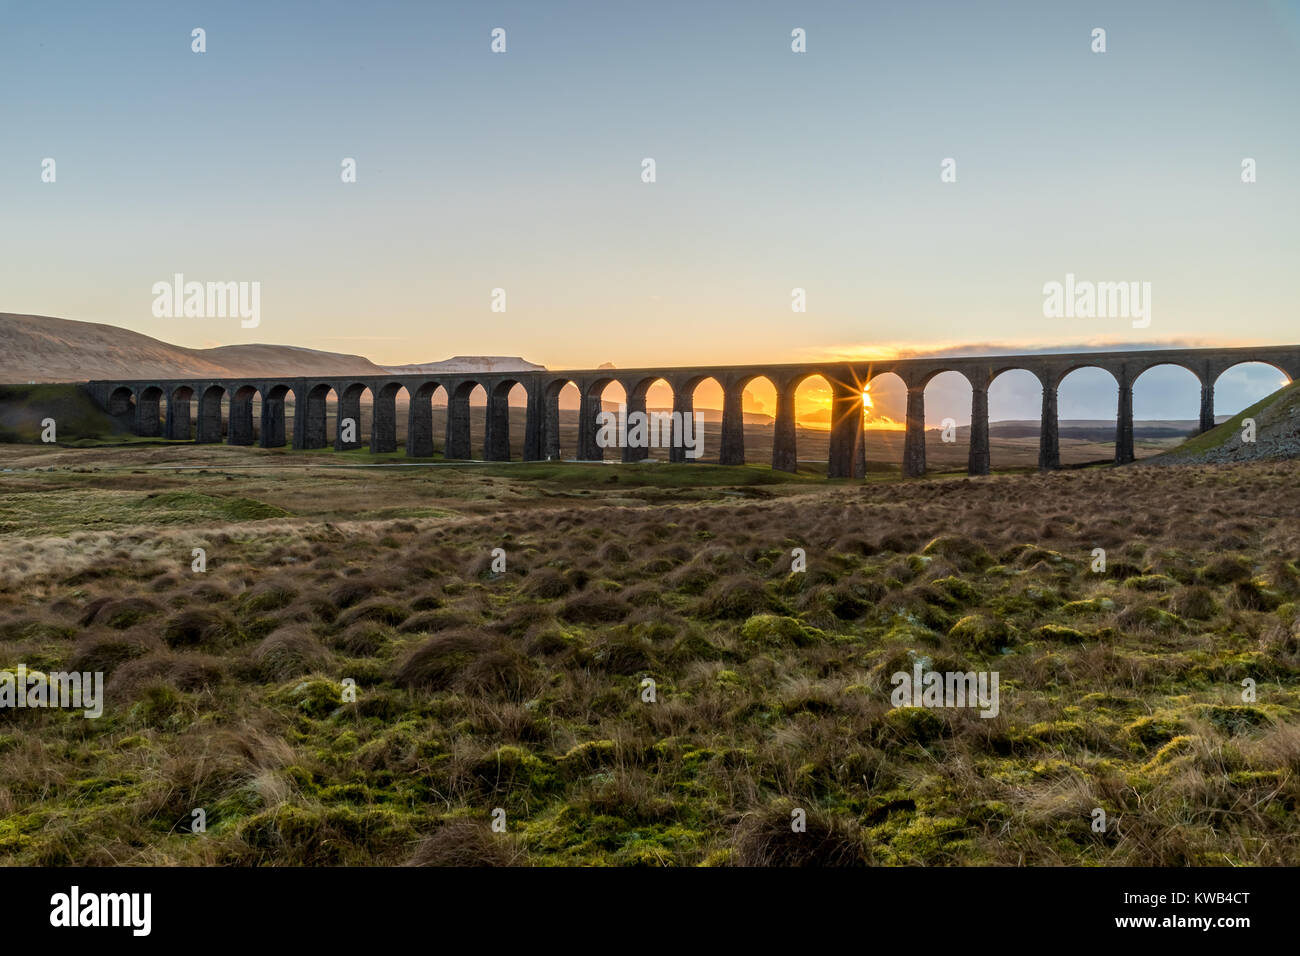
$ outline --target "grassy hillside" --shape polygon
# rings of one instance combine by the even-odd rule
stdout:
[[[0,385],[0,442],[40,442],[43,428],[41,422],[47,418],[55,419],[56,441],[61,444],[76,444],[81,441],[126,440],[132,438],[128,422],[119,420],[107,414],[82,389],[72,385]]]
[[[1300,450],[1300,382],[1295,382],[1273,393],[1212,429],[1187,441],[1153,460],[1158,464],[1198,461],[1202,462],[1244,460],[1254,457],[1294,457]],[[1256,421],[1257,439],[1253,447],[1242,441],[1243,423],[1248,418]]]

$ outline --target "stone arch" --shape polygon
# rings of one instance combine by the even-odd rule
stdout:
[[[1042,435],[1041,419],[1036,422],[1035,408],[1041,410],[1044,392],[1043,378],[1039,373],[1022,365],[1007,365],[994,368],[989,377],[989,384],[985,395],[990,435],[993,423],[998,423],[999,443],[999,457],[1007,456],[999,462],[1000,467],[1022,467],[1033,462],[1034,447],[1041,453]],[[992,444],[990,440],[989,447],[989,466],[991,470],[993,461]]]
[[[295,389],[294,444],[295,449],[320,449],[328,446],[327,406],[329,395],[333,390],[331,384],[324,382],[304,384]]]
[[[1104,460],[1131,461],[1131,386],[1109,366],[1078,361],[1056,377],[1058,423],[1057,428],[1058,450],[1065,439],[1064,450],[1059,452],[1063,461],[1067,460],[1072,464],[1089,464],[1099,460],[1087,450],[1094,444],[1106,449]],[[1062,435],[1059,418],[1102,422],[1100,432],[1095,433],[1089,426],[1073,425]]]
[[[649,375],[639,378],[620,380],[625,396],[627,415],[628,443],[622,452],[623,462],[634,462],[654,458],[662,461],[668,458],[672,441],[671,411],[674,400],[673,386],[664,376]],[[653,401],[651,394],[657,393]]]
[[[486,393],[486,389],[476,380],[462,380],[448,387],[447,435],[444,453],[446,459],[468,460],[472,458],[472,444],[470,410],[470,399],[473,392],[477,389]]]
[[[223,415],[222,404],[227,392],[222,385],[212,384],[203,389],[200,395],[196,439],[196,443],[219,443],[222,437],[223,427]]]
[[[487,392],[487,407],[485,419],[484,450],[484,459],[490,461],[511,461],[510,424],[510,407],[509,400],[513,389],[524,388],[519,380],[508,378],[495,382]]]
[[[255,387],[246,384],[234,389],[231,395],[229,407],[228,444],[245,446],[255,444],[254,416],[254,403],[258,396]]]
[[[1116,463],[1136,460],[1137,443],[1133,435],[1133,421],[1182,417],[1154,407],[1150,399],[1155,385],[1153,378],[1159,380],[1159,394],[1168,401],[1173,398],[1196,423],[1187,438],[1200,432],[1199,421],[1195,416],[1200,396],[1204,390],[1204,381],[1195,368],[1181,361],[1153,362],[1143,367],[1127,387],[1128,395],[1121,395],[1120,408],[1121,419],[1127,410],[1127,421],[1121,420],[1117,427],[1117,440]],[[1152,439],[1159,440],[1162,436],[1153,434]],[[1176,433],[1170,432],[1169,439],[1177,437]],[[1129,442],[1126,447],[1118,447],[1125,442]],[[1155,447],[1153,453],[1163,449]],[[1145,379],[1145,386],[1138,387]],[[1147,374],[1155,371],[1154,377]]]
[[[674,430],[670,460],[684,462],[708,459],[723,464],[738,464],[743,462],[743,433],[739,450],[741,461],[734,460],[735,447],[724,448],[721,439],[721,428],[706,420],[706,415],[696,407],[701,398],[699,391],[704,386],[704,401],[720,405],[725,414],[727,399],[727,388],[723,376],[708,372],[703,372],[673,383],[676,415],[673,420]],[[710,448],[717,448],[716,455],[709,453]]]
[[[170,440],[188,441],[192,439],[191,404],[195,390],[189,385],[181,384],[173,387],[167,395],[166,426],[166,437]]]
[[[367,425],[373,426],[373,392],[370,403],[372,414],[371,421],[366,422],[363,398],[371,390],[365,382],[351,381],[334,389],[334,393],[337,397],[337,407],[334,426],[334,449],[339,450],[351,450],[363,447]]]
[[[397,396],[405,390],[401,382],[388,381],[371,388],[372,404],[372,413],[370,447],[370,454],[387,454],[396,452],[398,446],[397,437]]]
[[[132,389],[126,386],[117,386],[109,395],[106,405],[107,414],[116,417],[122,417],[135,414],[136,405],[135,398]]]
[[[1207,397],[1203,392],[1203,429],[1207,430],[1216,424],[1221,407],[1223,416],[1228,417],[1238,414],[1292,381],[1292,377],[1285,367],[1269,359],[1251,357],[1233,361],[1216,370],[1210,383]],[[1285,380],[1274,378],[1270,381],[1271,372],[1267,370],[1278,372]]]
[[[782,450],[782,470],[794,470],[799,460],[814,461],[828,460],[832,426],[833,389],[830,376],[821,370],[811,369],[786,378],[778,390],[778,429],[788,428],[788,444]],[[780,414],[787,408],[790,426],[783,425],[787,417]],[[778,444],[786,439],[777,438]]]
[[[561,406],[567,403],[561,400],[566,388],[571,390],[570,403],[575,407],[567,411],[581,411],[581,390],[575,381],[565,378],[558,378],[546,382],[541,388],[541,459],[546,460],[562,460],[562,419],[564,410]]]
[[[407,389],[411,399],[408,408],[407,435],[405,452],[408,457],[430,458],[435,454],[435,423],[433,405],[433,397],[441,389],[445,400],[446,390],[439,381],[431,380]]]
[[[579,384],[581,399],[579,414],[579,425],[577,458],[584,461],[604,461],[604,451],[598,441],[602,408],[603,394],[607,386],[617,381],[612,375],[603,375]]]
[[[286,403],[291,388],[286,384],[274,383],[263,386],[261,406],[261,426],[259,436],[259,446],[265,448],[285,447],[288,433]]]
[[[983,473],[976,469],[972,470],[972,456],[977,450],[971,423],[980,415],[976,406],[974,381],[965,369],[938,369],[923,377],[919,384],[924,396],[927,466],[934,465],[938,471],[966,470],[970,473]]]
[[[160,405],[164,398],[163,389],[156,385],[148,385],[140,388],[137,394],[135,415],[136,419],[135,434],[146,437],[162,437],[162,420]]]
[[[860,463],[855,462],[854,471],[865,476],[868,442],[875,450],[871,457],[887,462],[899,461],[902,475],[913,477],[923,475],[926,469],[924,404],[926,386],[943,370],[930,370],[925,373],[910,377],[895,367],[871,368],[861,386],[862,395],[860,401],[863,418]],[[843,399],[845,411],[849,409],[847,396]],[[841,417],[845,412],[836,412]]]

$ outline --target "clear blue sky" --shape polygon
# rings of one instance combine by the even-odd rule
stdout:
[[[893,347],[1297,341],[1295,271],[1300,255],[1300,5],[1294,2],[989,3],[741,2],[230,2],[0,2],[0,310],[110,322],[188,346],[264,341],[362,353],[382,363],[429,361],[455,354],[517,354],[555,367],[780,361]],[[263,319],[255,330],[224,319],[154,319],[150,286],[179,271],[191,279],[260,281]],[[1042,285],[1070,272],[1084,279],[1152,282],[1152,326],[1135,331],[1125,319],[1044,319]],[[508,53],[490,53],[490,30],[507,29]],[[808,313],[790,312],[790,289],[807,289]],[[342,158],[357,159],[358,183],[340,183]],[[1243,157],[1258,161],[1258,183],[1239,182]],[[489,312],[492,288],[507,289],[508,312]],[[938,181],[943,158],[957,159],[957,183]],[[641,158],[656,159],[658,182],[640,182]],[[807,54],[790,52],[792,28],[807,30]],[[1090,52],[1092,28],[1107,29],[1107,53]],[[207,30],[207,53],[191,53],[191,28]],[[57,183],[40,182],[42,158],[56,158]],[[1193,416],[1182,401],[1150,414]]]

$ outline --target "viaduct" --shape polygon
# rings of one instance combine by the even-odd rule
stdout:
[[[286,446],[286,399],[292,394],[294,406],[292,446],[299,449],[327,448],[326,401],[332,391],[338,400],[338,419],[360,420],[361,397],[368,390],[374,407],[369,449],[378,454],[397,450],[396,397],[404,389],[410,402],[405,454],[429,458],[434,452],[432,398],[438,387],[446,391],[448,411],[444,450],[447,459],[471,459],[469,397],[477,385],[488,394],[484,459],[499,462],[510,458],[508,394],[516,384],[528,393],[523,460],[560,459],[559,392],[572,382],[580,393],[578,460],[602,460],[605,454],[596,442],[602,390],[613,381],[623,385],[629,414],[645,410],[647,390],[661,379],[673,390],[673,412],[692,414],[694,388],[708,377],[718,381],[724,394],[719,463],[732,466],[745,463],[742,399],[745,386],[761,377],[770,381],[778,394],[771,467],[790,472],[796,470],[795,390],[803,380],[820,375],[832,386],[829,477],[862,477],[866,471],[861,393],[874,377],[895,373],[908,388],[903,470],[908,477],[925,473],[924,389],[940,372],[957,371],[973,386],[968,471],[978,476],[989,472],[988,388],[999,375],[1014,368],[1030,371],[1040,380],[1042,391],[1039,467],[1045,471],[1059,467],[1057,388],[1068,373],[1086,367],[1108,370],[1117,382],[1116,463],[1134,461],[1132,391],[1137,377],[1155,366],[1170,365],[1188,369],[1201,382],[1200,430],[1214,427],[1214,383],[1227,368],[1250,361],[1272,365],[1293,381],[1300,376],[1300,345],[1237,348],[1167,349],[974,357],[932,357],[883,361],[673,368],[531,371],[514,373],[238,379],[90,381],[83,386],[111,415],[132,415],[136,434],[190,440],[192,405],[197,404],[196,442],[213,443],[222,441],[222,400],[229,398],[227,441],[234,445]],[[647,458],[647,448],[623,448],[624,462]],[[685,461],[685,449],[674,439],[669,460]],[[340,432],[332,442],[337,449],[361,447],[361,441],[344,442]],[[253,399],[260,398],[260,428],[254,437]],[[166,399],[165,421],[160,416],[160,400]]]

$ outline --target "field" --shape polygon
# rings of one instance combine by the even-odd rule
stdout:
[[[716,466],[527,464],[376,467],[368,454],[153,445],[90,449],[1,445],[0,550],[0,667],[105,672],[107,705],[98,720],[59,710],[0,710],[0,861],[9,864],[584,864],[615,865],[1300,864],[1300,462],[1176,468],[1142,466],[901,481],[881,471],[862,483]],[[892,706],[891,675],[925,669],[999,674],[999,713]],[[193,549],[205,549],[206,571],[193,571]],[[802,810],[807,832],[791,831],[792,813]]]

